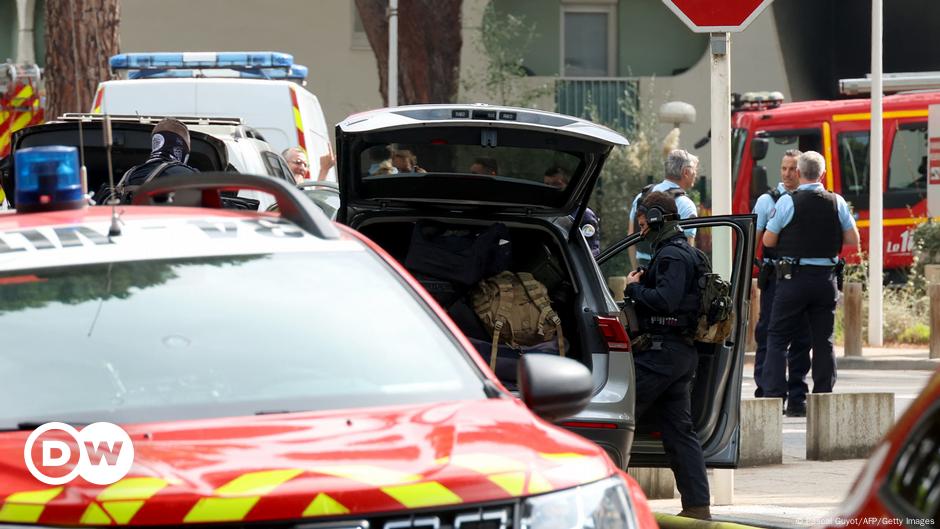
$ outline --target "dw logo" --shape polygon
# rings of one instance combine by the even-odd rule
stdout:
[[[130,436],[120,427],[112,423],[98,422],[86,426],[80,431],[70,425],[59,422],[52,422],[41,425],[28,436],[24,449],[24,460],[29,471],[38,480],[49,485],[59,485],[67,483],[79,476],[92,484],[109,485],[118,481],[128,473],[133,463],[134,449]]]

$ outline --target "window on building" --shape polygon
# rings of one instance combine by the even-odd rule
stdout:
[[[616,3],[572,3],[564,2],[562,6],[562,70],[564,76],[575,77],[607,77],[616,75]]]

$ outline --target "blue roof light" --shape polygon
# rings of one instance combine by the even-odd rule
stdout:
[[[14,153],[15,171],[15,205],[18,212],[27,212],[82,208],[86,203],[80,174],[77,148],[69,146],[44,146],[19,149]]]
[[[175,68],[159,69],[127,69],[127,79],[180,78],[188,78],[205,77],[224,78],[228,77],[237,78],[270,79],[305,80],[308,74],[308,67],[301,65],[291,65],[288,70],[273,68],[262,68],[246,70],[238,67],[214,69],[213,73],[209,74],[201,69],[179,69]]]
[[[109,61],[110,69],[115,70],[126,70],[169,69],[178,68],[185,69],[242,68],[246,69],[269,68],[290,68],[293,64],[293,56],[287,53],[275,52],[185,52],[181,53],[165,52],[155,53],[128,53],[112,56]]]

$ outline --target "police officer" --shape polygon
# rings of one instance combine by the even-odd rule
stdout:
[[[683,509],[680,515],[706,519],[710,517],[709,507],[710,499],[704,459],[691,417],[690,386],[698,363],[697,352],[692,340],[700,308],[701,296],[698,283],[703,263],[699,253],[691,247],[677,220],[679,216],[676,201],[671,195],[663,192],[649,192],[637,210],[637,219],[645,240],[651,244],[653,254],[647,270],[640,269],[629,274],[625,296],[633,300],[643,335],[635,343],[636,391],[636,418],[648,410],[652,411],[660,423],[663,443],[680,492]]]
[[[664,164],[664,180],[658,184],[645,186],[635,198],[631,207],[628,230],[629,235],[640,230],[637,224],[637,207],[650,192],[665,192],[675,199],[680,220],[697,216],[697,208],[694,202],[685,193],[694,186],[698,173],[699,158],[684,150],[676,149],[669,153]],[[631,249],[630,252],[638,266],[645,266],[651,258],[648,244],[640,243],[635,251]],[[694,241],[696,229],[689,229],[684,231],[690,241]]]
[[[151,135],[151,152],[147,160],[142,164],[133,167],[127,170],[116,187],[115,194],[124,203],[130,202],[134,189],[155,178],[168,175],[193,174],[199,172],[187,164],[189,158],[191,145],[189,131],[185,124],[173,118],[165,118],[155,125]],[[104,192],[106,198],[111,193]],[[104,199],[99,201],[104,204]]]
[[[825,159],[817,152],[809,151],[798,157],[797,170],[800,184],[796,191],[779,199],[763,234],[764,247],[774,248],[777,255],[777,286],[768,333],[767,353],[761,374],[764,396],[784,398],[788,415],[805,415],[805,388],[795,386],[788,395],[785,371],[787,347],[797,334],[808,332],[801,326],[804,314],[808,314],[813,353],[812,363],[813,393],[831,393],[836,377],[836,369],[832,342],[837,293],[838,256],[844,247],[857,247],[859,240],[857,227],[845,201],[842,197],[825,189],[820,180],[825,173]]]
[[[773,248],[764,248],[758,282],[758,287],[761,291],[759,316],[755,331],[757,346],[754,368],[754,379],[756,384],[755,397],[763,397],[764,393],[761,383],[761,375],[767,347],[767,331],[771,316],[776,285],[774,259],[775,253]],[[796,190],[799,184],[797,173],[797,160],[801,152],[795,149],[790,149],[785,152],[781,162],[781,181],[776,188],[761,195],[756,202],[753,212],[757,217],[756,241],[760,241],[772,211],[780,197]],[[805,378],[810,368],[809,353],[811,342],[809,333],[796,333],[787,353],[788,373],[788,387],[799,384],[803,387],[802,394],[807,393]],[[805,315],[800,327],[809,328],[808,319]],[[791,388],[790,393],[797,392],[797,388]]]
[[[580,229],[594,257],[598,256],[600,251],[599,218],[591,208],[586,208],[585,212],[582,219],[582,224]],[[570,181],[570,177],[567,171],[561,166],[553,166],[545,171],[543,181],[544,184],[563,190],[567,187]],[[569,214],[575,216],[577,208]]]

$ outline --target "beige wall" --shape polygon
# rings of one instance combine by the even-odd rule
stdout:
[[[382,106],[378,88],[378,74],[374,55],[370,47],[353,47],[353,0],[122,0],[120,38],[122,52],[162,51],[278,51],[291,53],[296,63],[308,66],[309,72],[307,88],[319,98],[330,129],[349,114]]]

